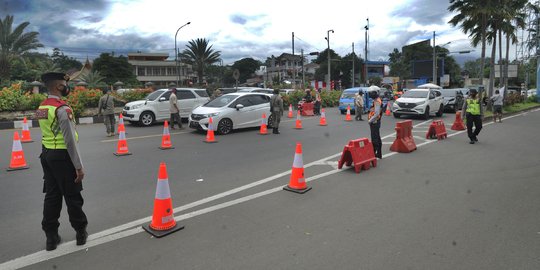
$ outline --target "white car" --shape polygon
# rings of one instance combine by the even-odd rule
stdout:
[[[402,115],[417,115],[421,116],[425,119],[428,119],[430,115],[442,116],[444,108],[443,99],[439,90],[429,88],[427,89],[411,89],[406,92],[392,104],[392,111],[395,118],[398,118]]]
[[[265,112],[268,124],[272,122],[270,115],[270,95],[262,93],[244,92],[237,92],[223,95],[201,106],[194,109],[189,117],[189,127],[198,130],[208,130],[209,117],[212,117],[213,123],[213,129],[220,134],[227,134],[236,129],[260,126],[263,113]]]
[[[172,92],[168,89],[159,89],[149,94],[145,99],[127,103],[124,107],[122,114],[125,120],[131,123],[137,123],[146,126],[151,126],[154,122],[166,120],[170,118],[170,109],[169,98]],[[177,88],[177,103],[180,110],[180,116],[183,118],[188,118],[191,111],[195,108],[209,101],[208,95],[205,89],[183,88]]]
[[[260,93],[273,94],[273,89],[263,88],[246,88],[242,89],[240,89],[236,92],[244,93],[245,92],[253,92]]]

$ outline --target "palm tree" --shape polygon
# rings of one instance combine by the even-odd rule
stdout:
[[[506,0],[507,3],[503,3],[503,7],[505,10],[504,14],[504,18],[500,30],[500,32],[504,34],[506,38],[506,53],[504,67],[504,76],[502,84],[503,84],[507,90],[508,79],[508,75],[509,55],[510,44],[514,44],[518,42],[516,32],[518,28],[525,28],[525,19],[526,15],[524,9],[529,1],[525,0]]]
[[[206,67],[220,61],[220,51],[214,51],[211,44],[209,47],[209,42],[204,38],[197,38],[199,39],[189,41],[187,47],[179,56],[182,62],[192,65],[197,72],[198,80],[198,84],[202,83],[204,72]]]
[[[105,77],[102,75],[101,75],[99,71],[95,70],[81,76],[81,80],[87,83],[89,88],[95,88],[103,86],[104,84]]]
[[[29,22],[24,22],[20,24],[13,29],[13,16],[7,15],[4,19],[0,19],[0,80],[10,80],[10,74],[13,59],[20,57],[23,53],[44,46],[37,40],[38,32],[31,32],[23,33],[25,29],[29,24]]]
[[[481,44],[481,56],[480,75],[483,80],[484,74],[483,70],[485,65],[486,43],[487,22],[491,12],[490,6],[493,0],[450,0],[450,5],[447,10],[458,13],[448,22],[452,25],[456,27],[459,23],[463,32],[472,38],[471,43],[476,48],[480,42]]]

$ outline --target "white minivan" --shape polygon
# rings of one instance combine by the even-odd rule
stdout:
[[[125,120],[131,123],[136,123],[145,126],[149,126],[158,121],[163,121],[170,118],[170,109],[169,98],[172,92],[168,89],[159,89],[149,94],[144,100],[140,100],[127,103],[124,107],[122,114]],[[195,108],[209,101],[208,95],[205,89],[185,88],[177,88],[177,103],[180,110],[180,116],[183,118],[188,118],[191,111]]]

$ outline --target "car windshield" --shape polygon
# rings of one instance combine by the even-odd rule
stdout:
[[[402,97],[407,98],[426,98],[428,92],[426,91],[420,91],[410,90],[406,92],[402,95]]]
[[[443,97],[455,97],[456,95],[456,91],[441,91]]]
[[[356,93],[354,92],[344,92],[341,97],[343,99],[347,99],[354,98]]]
[[[206,90],[195,90],[196,93],[201,97],[209,97],[208,92],[207,94]]]
[[[223,107],[227,105],[239,96],[235,95],[223,95],[205,104],[204,107],[208,107],[217,108]]]
[[[159,90],[154,92],[153,92],[147,95],[146,100],[153,101],[157,99],[165,90]]]

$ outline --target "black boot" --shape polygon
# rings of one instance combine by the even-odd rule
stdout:
[[[58,244],[61,242],[61,238],[56,231],[52,233],[46,233],[47,240],[46,241],[46,249],[47,251],[51,251],[56,249]]]
[[[76,238],[76,243],[78,246],[86,244],[86,239],[87,241],[88,234],[85,228],[84,229],[78,230],[77,229]]]
[[[276,134],[280,134],[279,129],[278,128],[274,129],[276,130],[275,133]]]

